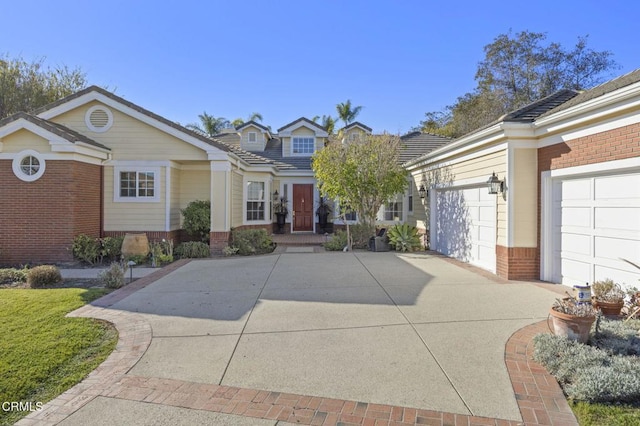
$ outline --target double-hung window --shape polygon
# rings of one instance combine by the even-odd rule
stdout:
[[[246,221],[260,221],[265,220],[265,182],[260,182],[251,181],[247,183],[247,192],[246,215]]]
[[[116,171],[116,197],[116,201],[159,201],[159,169],[147,170],[125,169],[120,169]]]
[[[314,153],[315,149],[315,137],[292,137],[292,154],[301,155],[310,155]]]
[[[399,194],[384,205],[384,221],[399,221],[403,220],[403,200],[404,194]]]

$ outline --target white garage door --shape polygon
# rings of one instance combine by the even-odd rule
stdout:
[[[436,190],[435,216],[435,231],[432,235],[433,248],[439,252],[494,272],[496,267],[495,247],[496,235],[496,195],[489,195],[486,186],[473,188],[445,190]]]
[[[553,275],[555,281],[567,285],[590,283],[596,280],[610,278],[622,284],[638,286],[640,275],[638,270],[621,259],[625,259],[640,264],[640,174],[636,173],[561,180],[554,182],[553,191],[553,240],[554,256]]]

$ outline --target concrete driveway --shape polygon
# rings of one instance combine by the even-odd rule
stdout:
[[[505,282],[490,274],[463,267],[436,255],[357,252],[353,253],[284,253],[276,255],[192,261],[107,308],[112,314],[132,314],[151,328],[151,340],[143,355],[125,375],[133,380],[164,380],[168,383],[208,384],[245,389],[403,407],[517,421],[522,419],[505,364],[505,343],[514,332],[527,325],[545,319],[556,294],[532,283]],[[138,421],[159,417],[159,410],[179,410],[167,406],[108,398],[102,394],[65,419],[61,424],[94,424],[106,410]],[[242,417],[217,418],[211,422],[223,424],[264,424],[261,420]],[[186,423],[196,413],[183,414]]]

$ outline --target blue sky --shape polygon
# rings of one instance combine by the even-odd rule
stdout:
[[[180,124],[195,122],[202,111],[232,119],[260,112],[266,124],[276,129],[302,116],[335,115],[335,105],[348,99],[364,107],[358,119],[376,130],[403,134],[419,123],[427,111],[439,110],[475,87],[474,76],[478,62],[484,58],[483,47],[501,33],[526,30],[547,33],[548,39],[570,48],[580,36],[589,35],[589,46],[596,50],[610,50],[621,67],[612,77],[640,68],[640,50],[637,33],[640,2],[630,1],[546,1],[529,2],[467,1],[278,1],[135,1],[32,1],[8,2],[2,6],[3,23],[0,27],[0,54],[27,59],[46,57],[46,64],[79,67],[86,72],[90,83],[115,89],[116,94]]]

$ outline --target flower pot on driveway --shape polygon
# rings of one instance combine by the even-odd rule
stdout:
[[[612,302],[600,301],[594,298],[593,304],[594,308],[599,309],[605,317],[614,318],[618,318],[624,305],[624,301],[622,300],[616,302]]]
[[[586,343],[588,340],[591,327],[595,319],[595,316],[579,316],[562,313],[553,309],[550,309],[550,314],[552,321],[554,334],[560,336],[582,343]]]

